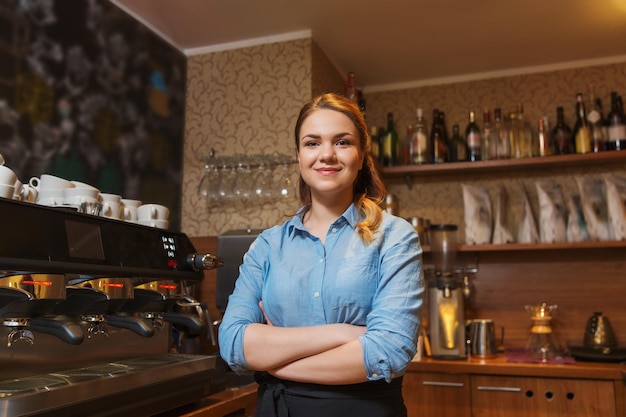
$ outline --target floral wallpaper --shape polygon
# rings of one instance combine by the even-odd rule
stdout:
[[[191,236],[214,236],[233,229],[265,228],[281,223],[294,214],[300,204],[294,193],[297,176],[295,164],[289,165],[292,188],[288,197],[277,196],[267,200],[254,199],[237,199],[213,205],[198,196],[198,187],[204,173],[206,159],[213,148],[217,157],[226,157],[235,155],[262,156],[261,160],[270,161],[272,156],[285,155],[295,161],[295,149],[292,133],[297,115],[303,104],[312,97],[314,91],[341,91],[344,81],[314,42],[309,38],[189,57],[183,181],[183,231]],[[276,167],[274,181],[278,182],[283,174]]]
[[[215,236],[232,229],[264,228],[281,223],[297,209],[297,198],[280,199],[264,202],[250,200],[243,204],[224,204],[216,207],[208,205],[196,192],[204,171],[204,161],[212,147],[218,155],[294,154],[292,131],[296,116],[302,104],[312,96],[327,91],[342,92],[344,75],[338,72],[312,39],[299,40],[189,57],[183,186],[183,231],[191,236]],[[393,112],[399,134],[403,137],[407,125],[413,122],[416,107],[422,107],[428,123],[434,107],[445,111],[448,131],[455,123],[465,130],[468,110],[500,107],[504,111],[513,111],[518,103],[522,103],[528,120],[535,121],[544,114],[554,123],[557,106],[564,106],[567,124],[574,125],[575,94],[581,92],[588,98],[592,87],[596,97],[601,98],[606,116],[610,108],[609,91],[626,92],[626,63],[605,65],[398,90],[368,93],[366,85],[367,119],[370,125],[385,126],[387,112]],[[534,212],[538,213],[535,180],[549,179],[562,185],[565,197],[576,192],[575,175],[581,174],[598,176],[608,171],[626,175],[626,162],[617,162],[605,165],[575,168],[564,171],[554,168],[466,176],[416,177],[410,189],[402,178],[385,179],[390,192],[398,197],[401,217],[419,216],[430,219],[432,223],[457,223],[462,235],[464,210],[461,187],[462,182],[487,187],[493,202],[500,186],[504,186],[509,197],[508,206],[511,228],[516,230],[520,215],[522,189],[527,191]],[[291,166],[294,182],[297,177],[295,166]]]

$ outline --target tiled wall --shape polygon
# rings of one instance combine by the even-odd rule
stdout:
[[[203,172],[203,163],[200,158],[206,157],[211,146],[218,155],[276,153],[294,155],[293,125],[301,105],[312,96],[327,91],[342,91],[342,77],[311,38],[189,57],[183,188],[183,231],[192,236],[217,235],[231,229],[268,227],[283,222],[298,206],[297,199],[277,200],[263,204],[253,201],[244,205],[225,204],[219,207],[210,207],[197,196],[197,187]],[[368,123],[384,126],[387,112],[393,112],[401,136],[413,119],[416,107],[421,106],[428,118],[434,107],[446,111],[448,130],[455,122],[465,129],[468,110],[500,107],[505,111],[513,110],[518,102],[523,104],[528,120],[536,120],[545,113],[554,121],[556,107],[562,105],[565,109],[567,123],[574,125],[575,93],[588,94],[592,83],[596,95],[602,99],[606,114],[609,109],[609,92],[615,90],[626,96],[626,63],[606,65],[384,92],[366,93]],[[418,178],[410,190],[402,179],[387,180],[388,188],[400,200],[400,215],[406,217],[416,215],[425,217],[436,223],[441,222],[463,224],[462,182],[483,185],[489,189],[493,199],[500,185],[504,185],[509,195],[509,205],[513,224],[518,220],[521,190],[525,188],[537,211],[535,181],[547,177],[561,184],[566,195],[575,192],[574,174],[599,175],[608,169],[626,175],[626,162],[609,166],[587,167],[563,172],[558,169],[548,169],[492,175],[455,176]]]

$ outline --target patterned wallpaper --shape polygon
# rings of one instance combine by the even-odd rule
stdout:
[[[328,91],[342,91],[344,80],[317,45],[310,39],[299,40],[189,57],[183,187],[183,231],[191,236],[219,235],[227,230],[245,228],[265,228],[282,222],[299,206],[296,199],[278,200],[265,203],[227,204],[212,208],[197,196],[197,188],[203,173],[204,164],[201,160],[213,147],[218,155],[279,153],[293,155],[292,130],[299,108],[313,95]],[[393,112],[401,136],[413,119],[416,106],[422,106],[428,122],[433,108],[445,110],[449,131],[455,122],[465,129],[468,110],[500,107],[505,111],[514,110],[517,103],[522,103],[528,120],[536,120],[545,114],[554,120],[556,106],[564,106],[567,124],[574,124],[575,93],[579,92],[588,95],[592,83],[596,96],[602,99],[606,115],[609,108],[609,92],[615,90],[626,95],[626,63],[615,64],[458,83],[366,94],[368,123],[384,126],[387,112]],[[539,169],[529,172],[500,173],[496,176],[485,174],[460,177],[456,176],[416,178],[411,190],[401,178],[386,181],[390,192],[399,197],[401,217],[422,216],[436,223],[450,223],[463,224],[463,204],[460,184],[464,182],[488,187],[493,200],[500,185],[504,185],[508,193],[512,227],[515,231],[521,205],[521,190],[526,189],[536,214],[538,208],[534,181],[549,178],[562,185],[565,196],[575,192],[574,174],[600,175],[610,170],[626,176],[626,163],[616,163],[605,166],[576,168],[563,171],[556,169]]]
[[[188,81],[184,157],[183,190],[183,215],[182,230],[190,236],[215,236],[232,229],[265,228],[281,223],[296,212],[299,203],[294,193],[292,198],[277,198],[267,202],[257,200],[229,202],[213,206],[198,196],[197,190],[204,171],[204,159],[213,147],[217,156],[248,155],[288,155],[295,160],[295,147],[293,143],[293,129],[298,112],[304,103],[312,97],[313,91],[341,91],[343,80],[314,42],[309,38],[189,57],[188,66]],[[294,163],[290,168],[295,190],[297,175]]]

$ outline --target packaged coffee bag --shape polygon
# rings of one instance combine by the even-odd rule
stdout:
[[[475,186],[472,185],[462,184],[464,206],[465,240],[467,244],[487,244],[491,242],[492,228],[492,212],[491,201],[487,188]]]
[[[568,200],[568,211],[567,230],[566,234],[568,242],[580,242],[589,240],[589,236],[582,209],[581,199],[579,195],[571,195]]]
[[[561,186],[553,181],[538,181],[535,183],[539,202],[539,225],[540,241],[544,243],[566,242],[566,237],[567,214]]]
[[[622,240],[626,239],[626,178],[620,177],[614,174],[606,174],[604,178],[606,189],[606,196],[608,215],[608,219],[612,235],[612,239],[617,240]]]
[[[539,237],[536,223],[532,208],[525,189],[522,192],[522,200],[521,215],[518,230],[518,243],[536,243],[539,241]]]
[[[508,195],[505,187],[501,186],[498,191],[498,192],[495,204],[495,213],[494,228],[492,240],[492,243],[496,244],[513,243],[515,240],[509,226],[508,217]]]
[[[604,181],[599,178],[595,178],[587,176],[577,176],[576,179],[581,199],[583,213],[590,239],[603,241],[610,240],[611,236],[609,225]]]

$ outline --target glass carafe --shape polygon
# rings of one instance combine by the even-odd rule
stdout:
[[[531,357],[541,359],[543,362],[560,357],[561,353],[557,342],[553,334],[551,324],[552,315],[557,310],[557,305],[549,305],[543,303],[538,305],[526,305],[525,308],[531,315],[532,327],[531,325],[530,336],[526,348],[527,352]]]

